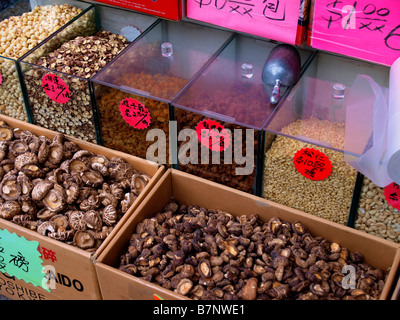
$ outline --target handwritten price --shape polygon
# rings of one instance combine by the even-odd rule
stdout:
[[[272,20],[281,21],[285,20],[285,6],[284,1],[274,0],[263,0],[261,9],[257,8],[257,4],[252,3],[252,0],[239,1],[229,0],[193,0],[199,4],[199,8],[210,6],[214,6],[218,10],[227,10],[228,13],[236,13],[242,16],[246,16],[253,19],[253,14],[257,14],[259,15],[262,10],[262,15],[266,18]],[[255,13],[252,11],[256,8]]]
[[[151,121],[151,117],[150,113],[146,107],[142,103],[135,99],[129,98],[125,98],[127,99],[122,100],[120,104],[120,111],[121,115],[126,122],[131,126],[137,129],[145,129],[150,125]]]
[[[332,166],[330,161],[328,157],[323,153],[319,151],[312,148],[305,148],[296,152],[293,161],[295,167],[300,174],[309,179],[314,180],[323,180],[327,178],[331,174],[332,170]]]
[[[377,34],[383,36],[383,41],[386,47],[392,50],[400,51],[400,24],[396,26],[387,32],[387,25],[391,20],[391,9],[384,7],[378,7],[373,3],[369,3],[360,5],[359,1],[354,1],[353,4],[344,5],[340,6],[344,1],[336,0],[327,4],[325,8],[328,13],[321,16],[323,20],[327,21],[327,28],[330,29],[333,25],[333,23],[341,23],[343,30],[356,29]]]
[[[50,99],[58,103],[62,103],[62,104],[67,102],[70,100],[70,96],[71,94],[69,89],[65,82],[57,76],[53,74],[47,74],[43,76],[42,81],[42,85],[43,89]]]

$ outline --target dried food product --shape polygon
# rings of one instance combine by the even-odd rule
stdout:
[[[357,212],[357,219],[355,222],[355,228],[382,238],[398,243],[400,243],[400,217],[398,209],[391,206],[388,202],[384,194],[385,190],[377,185],[365,176],[361,192],[359,206]]]
[[[290,223],[275,216],[264,223],[257,214],[234,216],[227,212],[191,205],[181,204],[172,198],[164,209],[151,218],[144,219],[137,224],[135,231],[130,237],[128,249],[120,257],[120,270],[144,280],[158,284],[162,287],[195,300],[273,300],[288,299],[311,300],[346,300],[379,299],[385,283],[385,272],[366,263],[361,253],[349,250],[338,243],[310,234],[300,220]],[[356,287],[342,285],[345,274],[341,271],[346,266],[354,268]]]
[[[79,139],[97,143],[94,119],[88,81],[84,79],[90,79],[102,69],[126,47],[129,43],[125,37],[106,31],[100,31],[94,35],[88,36],[79,36],[62,44],[59,48],[38,59],[29,71],[25,72],[26,84],[30,100],[30,105],[35,123],[46,128],[73,136]],[[51,80],[61,84],[64,92],[69,92],[65,98],[60,101],[43,91],[43,77],[51,75]],[[58,71],[52,74],[48,69]]]
[[[73,18],[83,11],[79,8],[76,8],[68,4],[59,5],[55,4],[46,6],[37,6],[31,11],[18,16],[12,16],[0,22],[0,34],[4,35],[0,41],[0,54],[1,56],[16,60],[22,56]],[[27,116],[24,107],[23,99],[16,67],[14,60],[0,58],[0,72],[2,80],[0,88],[0,112],[6,115],[22,120],[27,121]]]
[[[154,129],[161,129],[165,134],[165,138],[167,143],[165,146],[166,162],[169,158],[169,105],[165,102],[150,98],[146,98],[109,87],[102,86],[95,89],[98,93],[97,102],[100,114],[102,137],[104,145],[113,149],[128,153],[145,159],[148,148],[155,142],[146,140],[146,136],[149,130]],[[121,72],[120,78],[119,82],[125,86],[152,93],[151,95],[165,99],[172,97],[184,86],[187,80],[167,74],[157,74],[153,75],[145,72]],[[126,99],[132,99],[138,101],[148,110],[150,123],[145,126],[140,128],[125,121],[121,114],[121,103]]]
[[[206,179],[212,181],[220,183],[248,193],[253,193],[256,173],[256,163],[258,144],[257,131],[253,130],[252,136],[253,142],[253,153],[248,155],[246,143],[246,128],[242,126],[221,121],[216,121],[225,129],[231,132],[229,144],[226,144],[221,152],[211,150],[210,148],[204,149],[210,154],[203,160],[201,152],[204,148],[198,136],[198,158],[192,160],[187,164],[182,164],[180,160],[180,156],[178,156],[179,164],[179,169],[186,172]],[[196,130],[197,125],[203,121],[210,118],[196,113],[180,109],[175,109],[175,117],[177,120],[178,132],[185,129],[189,129]],[[237,173],[237,168],[243,168],[250,164],[250,173],[242,174]],[[186,140],[178,144],[178,151],[185,144],[189,142],[190,136]],[[213,156],[218,153],[219,155],[219,161],[213,164]],[[241,146],[240,152],[234,152],[234,145]],[[245,163],[238,163],[238,154]],[[231,155],[226,158],[225,153]],[[191,155],[187,154],[188,158]]]
[[[37,135],[27,130],[23,130],[17,134],[13,134],[11,139],[5,140],[3,146],[4,158],[0,163],[0,169],[2,173],[0,181],[0,218],[11,220],[15,223],[60,241],[91,251],[96,250],[133,203],[143,189],[152,178],[148,175],[138,171],[127,161],[119,157],[108,157],[85,150],[80,149],[74,142],[67,140],[63,133],[59,133],[52,139]],[[11,147],[17,143],[25,142],[28,147],[27,151],[16,156]],[[43,159],[39,162],[38,154],[45,143],[50,151],[42,155]],[[17,132],[3,123],[2,128],[8,128],[12,133]],[[54,150],[51,146],[58,146]]]
[[[264,166],[263,197],[299,210],[345,225],[347,221],[357,175],[357,171],[344,161],[343,153],[279,135],[275,139],[265,153]],[[282,129],[282,133],[292,136],[303,135],[307,131],[306,137],[316,140],[330,141],[332,146],[336,148],[343,148],[344,125],[312,118],[308,120],[299,120]],[[296,152],[305,148],[312,148],[321,152],[328,157],[332,165],[332,172],[326,179],[318,181],[311,180],[300,174],[294,166],[293,159]]]

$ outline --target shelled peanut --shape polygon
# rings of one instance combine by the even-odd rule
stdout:
[[[311,214],[345,225],[347,221],[353,195],[357,171],[344,161],[343,153],[326,148],[318,147],[314,145],[283,136],[277,136],[265,153],[263,191],[263,197],[268,199]],[[306,120],[298,120],[282,129],[282,133],[293,136],[303,135],[316,140],[330,141],[335,148],[343,148],[344,140],[344,125],[331,123],[313,118]],[[313,148],[322,152],[328,157],[332,165],[332,172],[326,179],[319,181],[310,180],[300,174],[296,169],[293,163],[294,153],[304,148]]]
[[[91,97],[89,91],[89,85],[86,79],[90,79],[130,43],[123,37],[106,31],[102,31],[92,36],[79,36],[65,43],[59,48],[38,59],[33,67],[25,72],[26,84],[30,101],[30,107],[32,111],[35,124],[91,142],[97,142],[96,135],[95,120],[93,116]],[[49,98],[42,88],[42,79],[44,75],[51,73],[48,69],[57,71],[56,75],[65,83],[70,91],[70,100],[64,103],[59,103]]]
[[[385,271],[373,267],[365,262],[361,252],[351,251],[339,243],[311,234],[301,221],[289,222],[277,217],[264,221],[255,213],[235,216],[230,213],[215,209],[210,209],[189,204],[182,204],[172,198],[156,216],[139,221],[129,240],[129,247],[120,256],[119,270],[139,278],[156,284],[166,289],[195,300],[368,300],[379,299],[385,283]],[[343,286],[344,274],[342,269],[346,266],[354,267],[355,287]]]
[[[398,209],[392,207],[387,201],[384,194],[384,188],[379,187],[365,176],[361,192],[359,205],[357,213],[357,219],[355,223],[355,228],[385,239],[398,243],[400,243],[400,217]]]
[[[27,121],[27,115],[24,108],[23,98],[19,83],[18,75],[16,71],[15,61],[26,53],[81,12],[82,10],[66,4],[62,5],[55,4],[47,6],[36,6],[32,11],[24,13],[20,16],[13,16],[0,22],[0,32],[3,36],[0,39],[0,55],[14,60],[0,58],[0,73],[2,77],[2,83],[0,86],[0,112],[6,115],[22,120]]]

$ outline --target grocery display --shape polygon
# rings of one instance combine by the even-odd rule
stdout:
[[[1,77],[0,94],[0,113],[22,120],[28,121],[29,117],[25,109],[24,98],[21,90],[16,61],[29,51],[39,44],[82,12],[82,8],[88,7],[90,5],[76,1],[37,1],[38,5],[32,8],[29,1],[21,0],[4,10],[0,14],[0,32],[8,36],[2,37],[0,52],[0,73]]]
[[[397,113],[400,97],[395,89],[400,79],[400,58],[392,65],[380,62],[382,50],[371,56],[364,50],[360,59],[333,53],[303,42],[309,11],[314,15],[308,35],[315,41],[323,9],[332,14],[346,4],[333,3],[321,8],[323,0],[295,1],[291,7],[284,0],[260,4],[232,2],[223,4],[179,0],[167,5],[159,0],[149,5],[110,0],[19,0],[0,3],[0,300],[194,300],[235,300],[238,306],[249,300],[368,300],[398,300],[400,296],[400,188],[397,181],[385,184],[397,171]],[[358,15],[384,14],[388,27],[397,14],[389,0],[386,9],[361,1],[344,8]],[[277,37],[269,39],[253,30],[267,19],[271,28],[260,32],[273,32]],[[243,33],[239,26],[262,8],[262,14]],[[244,9],[238,21],[222,21],[219,16],[237,16]],[[386,45],[394,45],[395,28],[386,38]],[[352,35],[359,38],[368,27],[364,25]],[[374,175],[386,170],[384,183]],[[340,32],[349,36],[351,29],[344,26]],[[215,9],[219,10],[215,16],[203,17]],[[156,12],[151,8],[161,8],[169,13]],[[350,18],[347,26],[358,26]]]

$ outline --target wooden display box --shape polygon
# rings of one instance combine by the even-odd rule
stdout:
[[[130,217],[94,262],[103,299],[108,300],[138,300],[167,299],[182,300],[188,298],[153,283],[148,282],[119,270],[120,256],[125,253],[132,234],[135,230],[137,224],[145,219],[150,218],[162,210],[164,206],[172,197],[185,205],[195,205],[210,209],[216,209],[228,212],[235,216],[244,215],[258,214],[264,223],[274,216],[292,223],[300,220],[313,236],[320,236],[332,242],[336,242],[350,251],[359,251],[364,257],[364,261],[388,273],[380,299],[389,299],[393,283],[399,264],[400,257],[399,246],[390,242],[338,224],[301,212],[243,192],[178,171],[170,168],[150,192],[147,197]]]
[[[6,230],[30,241],[37,241],[39,245],[38,249],[42,256],[43,265],[49,272],[49,278],[56,281],[54,289],[49,292],[40,287],[8,275],[0,272],[0,294],[14,300],[98,300],[102,299],[94,266],[92,260],[103,251],[111,239],[124,224],[140,203],[144,200],[146,196],[163,174],[165,169],[155,163],[77,139],[68,136],[69,141],[76,143],[81,148],[108,157],[121,157],[132,165],[136,170],[146,173],[152,177],[146,187],[119,221],[113,230],[96,251],[92,253],[40,234],[35,231],[30,230],[6,220],[0,218],[0,229]],[[30,131],[36,134],[52,138],[57,134],[55,132],[5,116],[0,116],[0,120],[4,120],[11,127]]]

